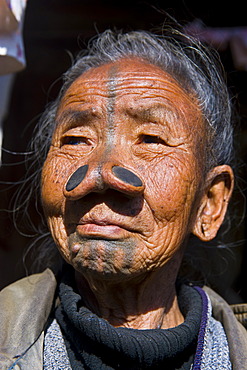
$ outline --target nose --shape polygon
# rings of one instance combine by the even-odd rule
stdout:
[[[64,187],[64,194],[66,198],[73,200],[79,199],[91,192],[103,192],[108,189],[114,189],[129,196],[136,196],[144,191],[144,183],[140,176],[133,172],[132,169],[129,169],[113,162],[109,162],[101,164],[85,164],[76,168],[70,175]]]

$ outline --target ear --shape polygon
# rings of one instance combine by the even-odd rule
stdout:
[[[192,232],[195,235],[200,239],[204,241],[209,241],[213,239],[216,235],[223,221],[233,189],[234,185],[234,177],[233,172],[230,166],[226,165],[222,165],[214,168],[208,173],[206,181],[206,185],[205,190],[200,203],[195,223]]]

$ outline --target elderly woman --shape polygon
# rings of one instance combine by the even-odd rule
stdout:
[[[56,278],[50,269],[17,282],[3,290],[0,298],[1,318],[1,369],[242,369],[247,369],[246,345],[247,341],[245,330],[237,321],[230,307],[213,291],[179,281],[178,274],[186,247],[192,234],[206,243],[215,237],[223,221],[233,187],[233,172],[229,164],[232,146],[232,133],[229,97],[218,67],[206,51],[193,41],[178,36],[158,36],[145,32],[117,34],[107,31],[93,42],[88,53],[79,57],[74,65],[65,75],[64,85],[58,98],[48,109],[42,118],[39,134],[49,147],[42,169],[41,194],[44,211],[51,234],[64,261],[63,266]],[[42,150],[38,147],[37,152],[42,156]]]

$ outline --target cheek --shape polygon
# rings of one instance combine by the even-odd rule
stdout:
[[[43,168],[42,172],[41,185],[41,194],[44,211],[46,215],[60,215],[62,211],[65,199],[63,193],[63,188],[66,181],[68,177],[68,161],[61,157],[55,157],[51,158],[48,156]]]
[[[176,222],[176,220],[180,222],[189,220],[192,210],[196,193],[198,188],[199,182],[196,166],[191,163],[187,163],[183,161],[169,158],[158,166],[156,166],[156,172],[150,170],[146,182],[146,199],[151,209],[156,220],[164,224],[171,222]]]
[[[50,231],[59,251],[64,259],[69,263],[71,258],[70,253],[68,246],[68,238],[66,230],[64,226],[63,219],[60,215],[60,217],[56,216],[47,216],[47,221]]]

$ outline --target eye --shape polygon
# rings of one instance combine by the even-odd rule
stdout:
[[[140,142],[146,144],[160,144],[165,142],[158,136],[154,135],[142,135]]]
[[[75,136],[67,136],[62,139],[62,146],[65,145],[79,145],[81,144],[86,145],[90,145],[89,139],[85,138],[87,137]]]

